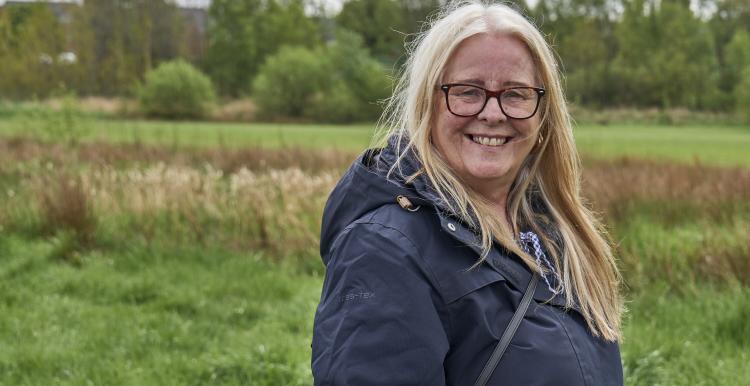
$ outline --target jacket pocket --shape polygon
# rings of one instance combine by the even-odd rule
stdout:
[[[438,272],[434,272],[439,286],[439,291],[445,303],[450,304],[469,294],[493,283],[505,281],[505,277],[495,270],[489,267],[484,263],[472,270],[468,270],[467,267],[443,267]]]

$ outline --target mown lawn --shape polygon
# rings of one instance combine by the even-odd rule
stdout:
[[[598,158],[610,159],[625,156],[633,158],[693,163],[698,162],[703,164],[725,166],[750,166],[750,127],[732,126],[660,126],[638,125],[582,125],[573,130],[576,142],[582,154]]]
[[[294,146],[316,149],[324,148],[351,151],[358,151],[370,145],[374,128],[373,124],[334,125],[192,122],[175,122],[128,120],[107,120],[83,117],[79,117],[74,120],[76,137],[84,141],[123,142],[130,143],[137,142],[175,146],[213,147],[224,146],[231,148],[253,147],[280,148]],[[598,158],[611,159],[625,156],[643,159],[666,160],[724,166],[750,166],[750,127],[717,125],[705,126],[599,125],[584,124],[576,127],[573,132],[582,155]],[[60,119],[53,115],[46,118],[15,117],[7,119],[0,119],[0,136],[31,135],[41,137],[50,136],[65,137],[67,133],[44,128],[59,123]]]
[[[277,124],[271,123],[229,123],[207,122],[181,122],[126,120],[106,120],[81,117],[77,119],[76,125],[80,140],[85,141],[122,142],[129,143],[138,142],[183,147],[187,146],[202,147],[226,146],[231,148],[246,147],[257,147],[276,148],[292,146],[302,146],[308,148],[334,148],[342,150],[354,150],[367,148],[373,129],[373,124],[349,125]],[[29,135],[44,137],[48,134],[44,129],[48,119],[14,118],[4,120],[0,119],[0,135],[6,136]]]

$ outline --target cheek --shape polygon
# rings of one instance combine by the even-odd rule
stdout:
[[[435,144],[441,143],[445,146],[451,141],[455,141],[457,135],[462,135],[462,129],[472,118],[464,118],[455,116],[448,111],[443,104],[436,107],[432,118],[431,131],[432,139]]]
[[[536,144],[538,140],[538,136],[540,131],[539,120],[535,118],[531,118],[523,122],[516,126],[517,131],[521,133],[524,136],[528,137],[527,141],[531,145]]]

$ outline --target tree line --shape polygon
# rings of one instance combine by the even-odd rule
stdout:
[[[364,108],[369,116],[377,115],[371,101],[388,96],[391,81],[405,57],[404,47],[441,4],[441,0],[348,0],[337,15],[328,15],[308,0],[213,0],[207,12],[207,30],[200,35],[172,0],[86,0],[82,5],[69,6],[63,19],[45,4],[0,6],[0,98],[23,99],[48,96],[65,89],[81,95],[132,96],[136,86],[158,64],[179,58],[192,64],[209,77],[220,96],[232,97],[255,96],[255,100],[277,97],[267,108],[284,110],[284,114],[316,118],[337,113],[347,120]],[[744,0],[537,0],[532,8],[520,0],[514,4],[541,28],[561,59],[568,98],[581,105],[596,107],[628,106],[723,111],[750,110],[750,2]],[[341,108],[340,103],[354,100],[359,102]]]

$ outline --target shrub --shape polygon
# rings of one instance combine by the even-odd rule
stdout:
[[[750,124],[750,64],[744,68],[741,74],[741,80],[735,90],[736,104],[737,113],[743,121]]]
[[[137,89],[139,102],[144,112],[149,116],[173,119],[203,118],[208,114],[215,100],[215,93],[210,79],[205,75],[188,63],[182,60],[177,60],[170,62],[165,62],[154,70],[148,72],[145,77],[145,83]]]
[[[306,110],[306,116],[318,122],[344,123],[359,120],[363,113],[359,102],[357,98],[352,92],[349,87],[345,82],[338,80],[329,86],[325,92],[318,93],[310,100],[310,104]]]
[[[253,83],[254,100],[259,108],[258,113],[262,118],[309,118],[317,121],[335,122],[369,121],[377,119],[382,110],[377,102],[389,95],[391,83],[383,66],[369,55],[358,35],[346,31],[339,31],[335,43],[324,49],[313,51],[299,47],[283,47],[280,52],[268,58]]]
[[[252,85],[254,101],[258,107],[257,112],[259,116],[267,118],[274,117],[292,117],[297,118],[305,116],[305,111],[314,95],[321,92],[328,80],[322,58],[319,53],[302,47],[287,47],[281,48],[277,54],[270,56],[262,66],[258,75],[254,80]]]
[[[343,83],[348,87],[353,98],[350,102],[354,114],[348,119],[341,119],[335,114],[338,109],[333,104],[330,113],[334,121],[364,121],[377,119],[382,111],[379,101],[387,97],[391,90],[391,83],[383,66],[369,55],[360,36],[354,33],[344,30],[339,30],[336,35],[336,41],[328,50],[327,57],[329,66],[336,79]],[[342,99],[341,95],[329,95],[330,100]],[[338,92],[333,88],[329,88],[329,93]]]

